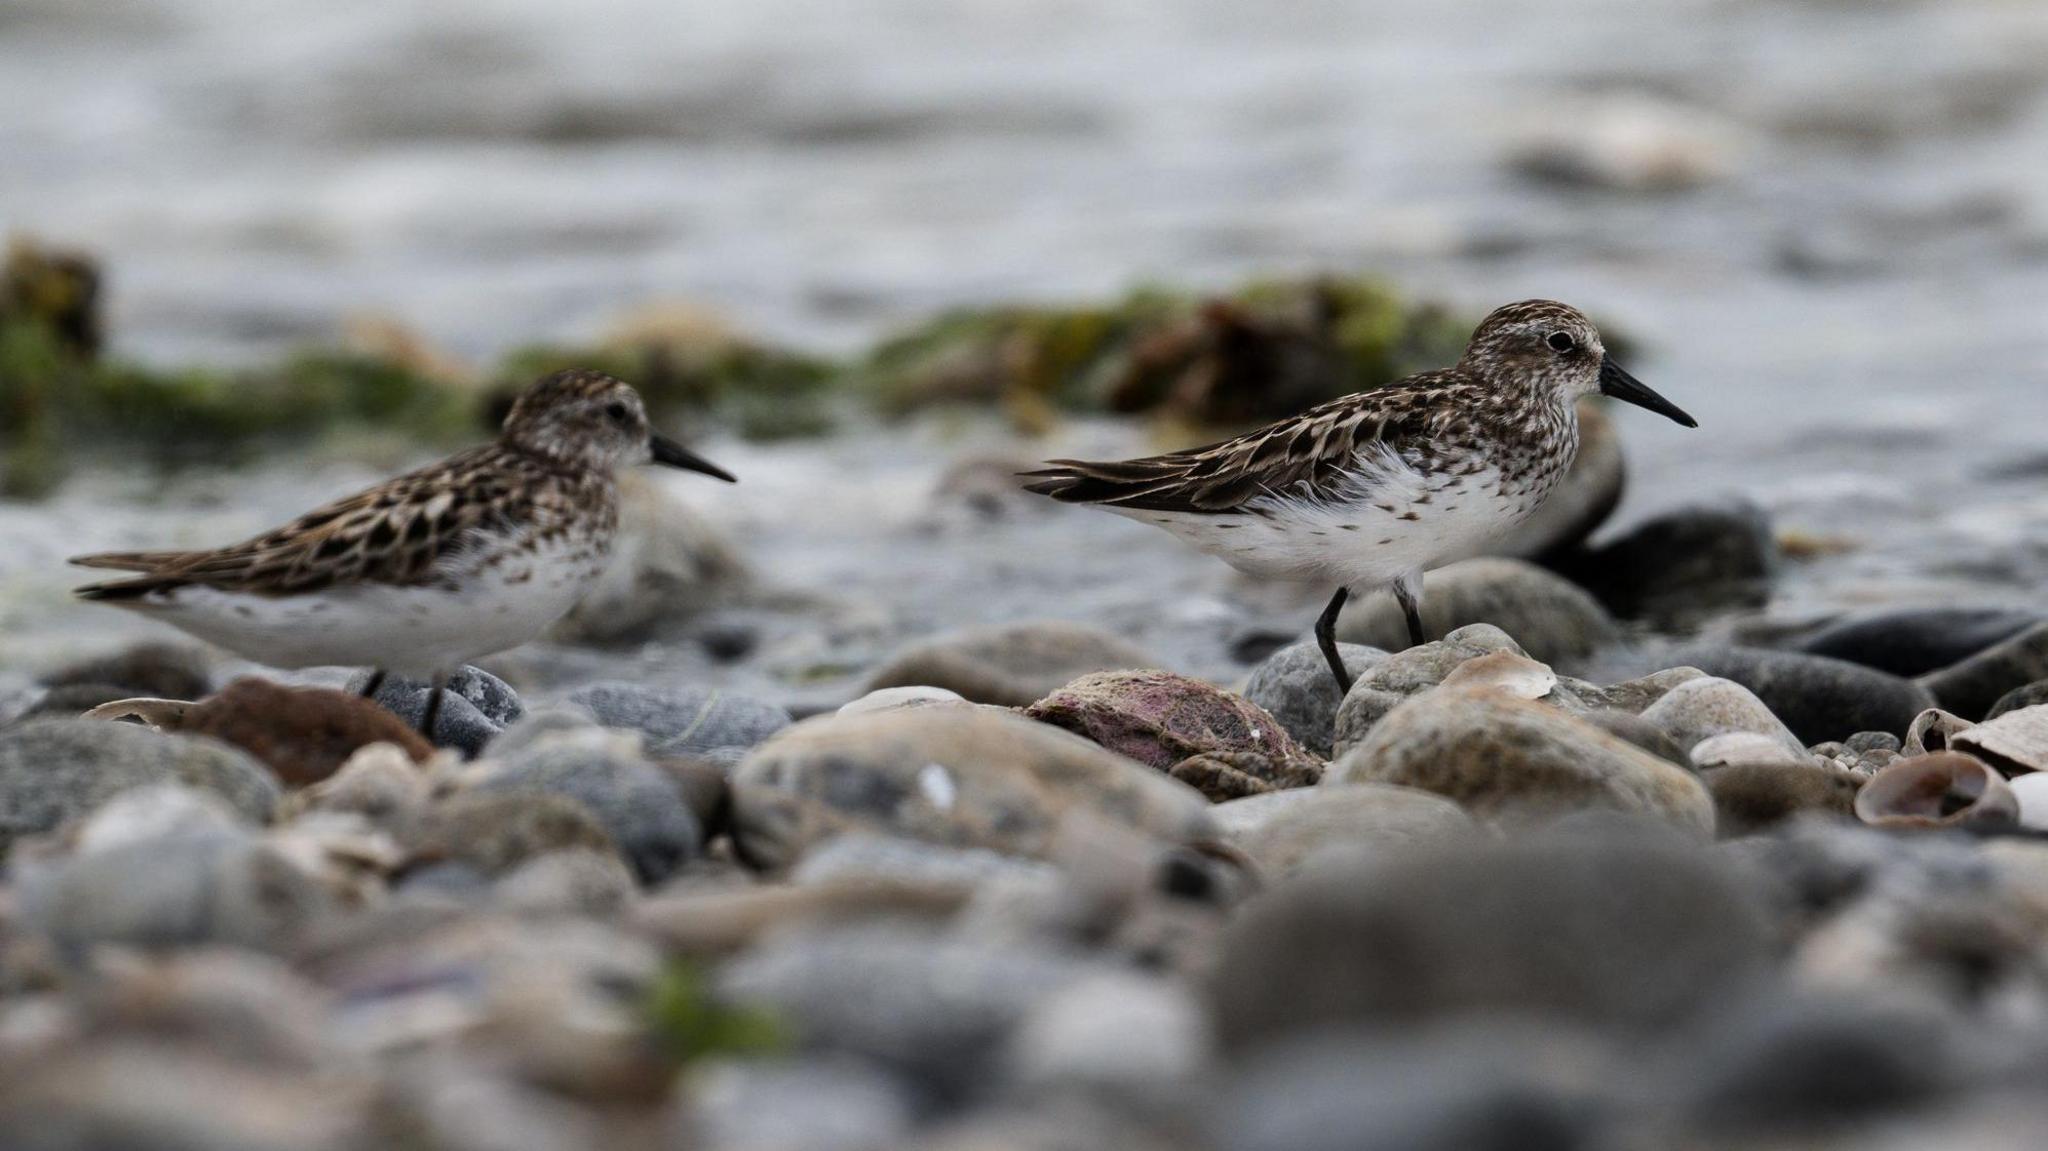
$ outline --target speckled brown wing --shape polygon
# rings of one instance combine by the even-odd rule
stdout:
[[[1215,514],[1239,511],[1252,500],[1284,492],[1309,498],[1331,496],[1344,477],[1354,471],[1359,453],[1377,442],[1406,458],[1430,455],[1462,408],[1457,392],[1470,386],[1452,370],[1415,376],[1369,392],[1339,398],[1251,433],[1213,445],[1142,459],[1108,462],[1053,460],[1047,468],[1027,473],[1027,490],[1063,501],[1154,511]]]
[[[437,581],[442,565],[483,531],[545,530],[558,514],[560,500],[548,498],[549,479],[542,466],[495,444],[461,453],[306,514],[271,532],[219,549],[192,552],[108,553],[75,558],[72,563],[140,572],[137,578],[87,586],[76,593],[88,599],[132,598],[170,587],[194,584],[264,595],[290,595],[359,581],[411,587]]]

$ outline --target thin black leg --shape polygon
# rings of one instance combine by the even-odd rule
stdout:
[[[435,732],[445,690],[446,675],[437,674],[433,678],[419,730],[420,734],[426,738],[430,744],[434,742]]]
[[[1316,622],[1314,633],[1318,644],[1339,686],[1340,695],[1348,695],[1353,681],[1342,661],[1334,634],[1334,630],[1341,610],[1348,598],[1348,589],[1340,586]]]
[[[361,697],[367,699],[374,698],[386,679],[386,672],[382,669],[372,669],[372,674],[360,693]]]
[[[1404,580],[1396,582],[1393,586],[1394,593],[1404,613],[1409,634],[1410,647],[1419,646],[1427,642],[1420,614],[1419,588]]]

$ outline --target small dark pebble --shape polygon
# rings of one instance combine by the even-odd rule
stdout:
[[[1843,741],[1843,745],[1848,751],[1861,754],[1876,751],[1898,753],[1902,748],[1902,739],[1897,735],[1889,732],[1877,731],[1867,731],[1854,734]]]
[[[1248,665],[1259,664],[1298,638],[1294,633],[1275,629],[1259,628],[1249,628],[1236,634],[1229,640],[1228,649],[1231,658],[1238,663]]]
[[[743,659],[757,649],[761,639],[759,629],[748,623],[729,621],[708,624],[696,630],[695,637],[707,655],[716,662],[728,663]]]
[[[467,665],[449,678],[431,739],[436,746],[456,748],[473,759],[494,736],[524,715],[525,707],[511,687],[496,676]],[[387,675],[373,699],[415,728],[424,720],[431,685],[425,681]],[[370,672],[362,671],[350,678],[346,690],[359,694],[369,681]]]

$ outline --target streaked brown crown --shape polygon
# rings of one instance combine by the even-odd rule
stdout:
[[[502,427],[500,439],[506,446],[566,465],[604,469],[648,461],[650,426],[642,399],[630,385],[602,372],[573,368],[545,376],[529,387],[515,402]]]
[[[1555,300],[1531,299],[1508,304],[1494,310],[1477,326],[1458,368],[1500,388],[1535,392],[1553,390],[1568,399],[1598,391],[1598,375],[1604,348],[1596,327],[1581,311]],[[1556,342],[1566,340],[1569,346],[1561,351]]]

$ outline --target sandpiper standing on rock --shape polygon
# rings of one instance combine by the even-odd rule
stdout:
[[[496,442],[470,449],[306,514],[288,524],[240,543],[205,551],[107,553],[75,557],[73,563],[140,574],[76,589],[80,597],[134,610],[255,661],[282,668],[349,664],[374,669],[364,695],[373,696],[388,670],[434,683],[420,730],[432,738],[446,676],[462,664],[532,639],[572,608],[606,564],[617,524],[616,468],[648,462],[702,472],[733,483],[733,476],[651,429],[644,405],[632,386],[599,372],[569,370],[541,378],[517,399]]]
[[[1029,490],[1066,502],[1092,504],[1163,528],[1250,575],[1338,585],[1314,632],[1342,692],[1352,686],[1333,634],[1347,596],[1390,585],[1404,612],[1412,645],[1425,642],[1419,610],[1423,571],[1478,554],[1494,539],[1532,514],[1564,477],[1578,449],[1577,398],[1597,392],[1644,407],[1693,428],[1697,421],[1626,372],[1607,354],[1595,326],[1579,311],[1551,300],[1528,300],[1500,307],[1480,322],[1459,364],[1330,401],[1251,433],[1210,446],[1116,463],[1054,460],[1048,468],[1027,474]]]

